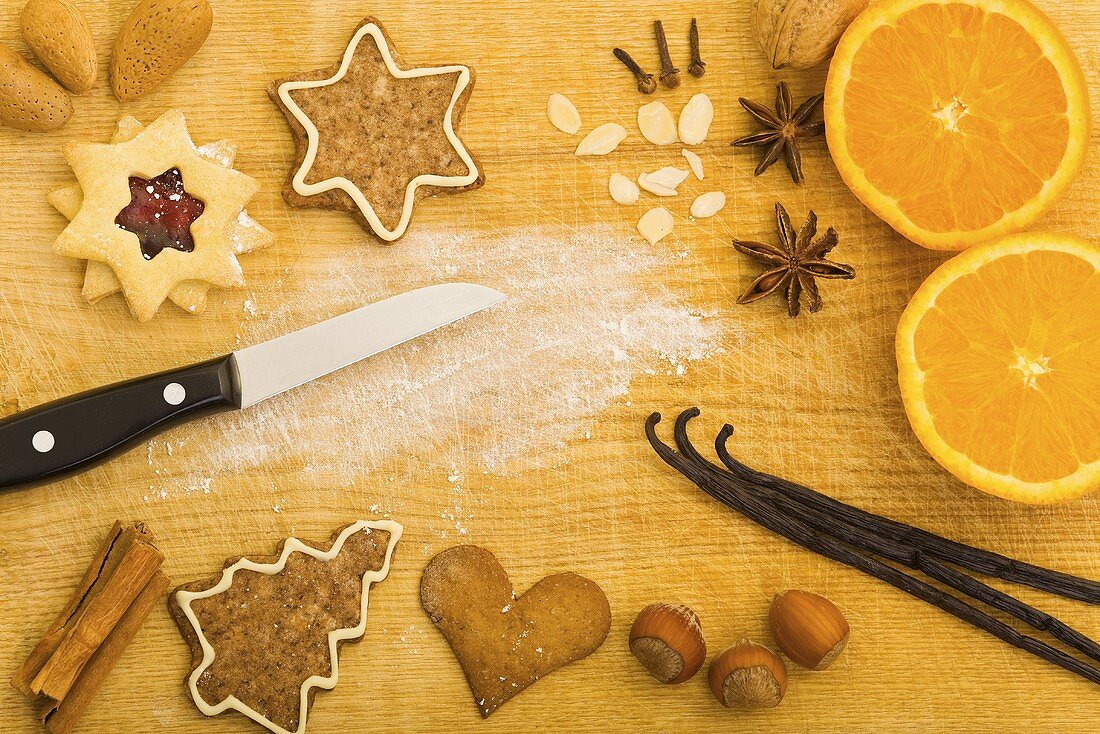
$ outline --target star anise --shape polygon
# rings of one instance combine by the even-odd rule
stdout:
[[[765,154],[753,173],[758,177],[782,156],[795,183],[800,185],[804,179],[799,148],[800,140],[810,137],[822,135],[826,129],[824,121],[808,122],[822,104],[825,95],[812,96],[794,110],[790,89],[786,82],[780,82],[777,86],[775,113],[762,105],[745,98],[739,98],[740,105],[768,129],[735,140],[731,145],[738,147],[767,146]]]
[[[734,240],[733,245],[738,251],[774,267],[755,279],[748,289],[736,300],[740,304],[752,303],[780,290],[785,290],[789,316],[794,317],[799,314],[802,293],[808,294],[808,310],[813,313],[821,309],[822,303],[815,278],[852,279],[856,275],[851,266],[830,261],[824,258],[838,243],[838,236],[832,226],[816,241],[817,219],[815,212],[810,211],[806,221],[796,234],[787,211],[779,202],[775,204],[777,227],[781,241],[781,246],[746,241]]]

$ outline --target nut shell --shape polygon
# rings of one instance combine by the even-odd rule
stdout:
[[[785,694],[787,683],[787,670],[781,659],[770,649],[743,638],[736,644],[712,659],[708,673],[708,682],[712,693],[722,705],[731,708],[770,708],[778,705]]]
[[[153,91],[189,61],[205,42],[213,24],[213,12],[207,0],[142,0],[122,24],[115,45],[111,71],[112,87],[117,98],[124,102],[138,99]]]
[[[816,66],[830,57],[840,37],[857,15],[867,7],[869,0],[754,0],[751,17],[751,27],[754,38],[774,69],[788,68],[807,69]]]
[[[77,94],[87,91],[93,86],[98,72],[98,61],[91,29],[85,14],[68,0],[29,0],[23,9],[21,16],[21,30],[23,38],[42,62],[64,87]]]
[[[4,46],[0,46],[0,123],[21,130],[32,132],[43,132],[60,128],[71,118],[73,111],[71,99],[56,82],[20,55]]]
[[[706,647],[698,617],[690,608],[680,604],[658,603],[647,606],[640,612],[632,626],[629,639],[629,649],[655,679],[667,684],[679,684],[693,677],[701,668],[706,656]]]
[[[823,596],[800,590],[789,590],[776,596],[769,611],[769,622],[775,642],[787,657],[800,666],[813,670],[822,670],[828,667],[844,649],[849,639],[850,628],[842,612],[830,601]]]

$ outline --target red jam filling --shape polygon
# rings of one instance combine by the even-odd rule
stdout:
[[[135,234],[138,238],[143,257],[150,261],[166,247],[185,252],[193,252],[194,244],[190,229],[191,224],[202,215],[205,207],[204,202],[189,195],[184,188],[181,173],[178,168],[173,168],[150,180],[135,176],[129,178],[131,201],[118,215],[115,220],[116,225],[122,229]]]

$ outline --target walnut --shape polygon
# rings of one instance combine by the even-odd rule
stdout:
[[[751,21],[753,36],[775,70],[786,67],[806,69],[816,66],[830,57],[841,35],[860,12],[868,6],[868,0],[754,0]]]

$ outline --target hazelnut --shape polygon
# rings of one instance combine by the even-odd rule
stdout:
[[[841,611],[830,601],[822,596],[801,590],[789,590],[776,596],[769,611],[769,622],[775,642],[786,656],[800,666],[814,670],[822,670],[828,667],[844,649],[849,637],[849,626]]]
[[[784,696],[787,683],[787,672],[782,660],[769,649],[743,638],[737,644],[721,653],[711,661],[707,680],[713,694],[725,707],[744,708],[769,708],[777,706]]]
[[[639,613],[630,631],[629,646],[632,653],[653,677],[665,684],[679,684],[691,678],[701,667],[706,656],[706,647],[697,615],[688,606],[665,603],[657,603],[648,606]]]

